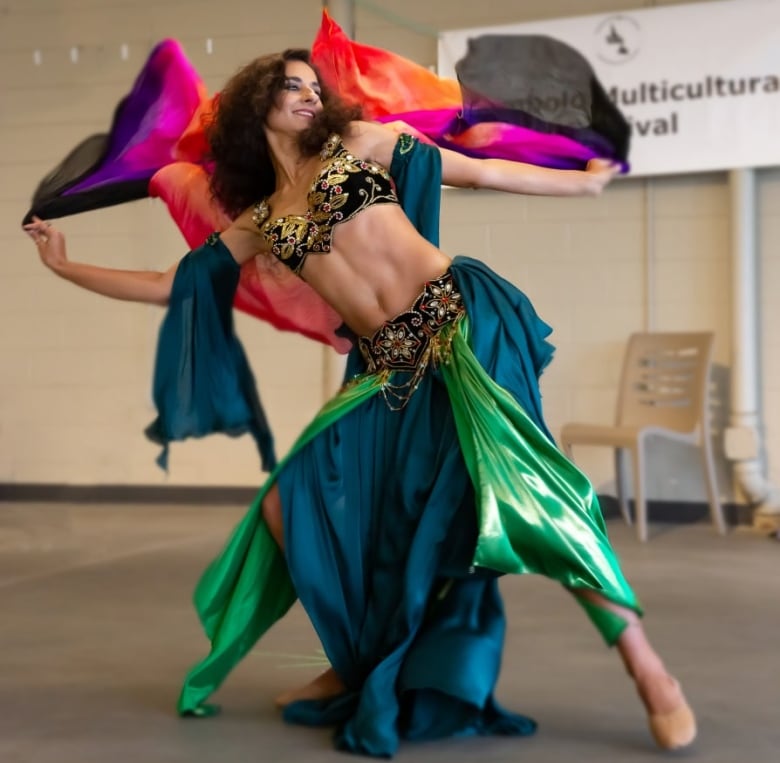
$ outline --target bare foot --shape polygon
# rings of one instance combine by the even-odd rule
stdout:
[[[635,678],[637,689],[641,699],[646,708],[651,732],[658,746],[664,749],[677,749],[688,746],[694,741],[697,731],[695,717],[685,698],[680,684],[663,670],[657,670],[640,675]]]
[[[339,695],[347,689],[332,667],[310,682],[302,687],[284,692],[275,698],[275,705],[281,709],[295,701],[325,699]]]

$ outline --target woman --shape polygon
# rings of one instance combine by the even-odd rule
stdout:
[[[178,310],[194,280],[182,274],[200,268],[213,280],[257,255],[291,268],[334,308],[357,338],[342,391],[322,410],[269,479],[223,553],[206,572],[196,592],[196,604],[212,644],[211,654],[189,674],[179,705],[181,713],[209,714],[205,700],[259,637],[299,597],[312,620],[333,667],[309,685],[280,698],[288,721],[336,725],[340,748],[382,757],[394,753],[400,737],[419,738],[468,733],[531,733],[534,722],[505,712],[493,702],[505,625],[495,578],[507,572],[544,574],[569,588],[609,644],[616,646],[648,712],[651,730],[659,746],[672,749],[692,743],[696,724],[680,688],[649,643],[639,620],[640,606],[618,567],[590,483],[556,448],[542,418],[537,377],[552,355],[547,328],[521,293],[476,260],[448,257],[436,246],[440,184],[546,195],[597,195],[618,170],[612,163],[594,159],[584,171],[559,171],[498,160],[474,160],[361,121],[322,88],[305,50],[257,59],[236,74],[223,91],[208,135],[215,165],[211,189],[234,223],[165,273],[120,272],[68,261],[62,234],[39,219],[27,226],[45,264],[59,275],[87,289],[116,298],[168,304]]]

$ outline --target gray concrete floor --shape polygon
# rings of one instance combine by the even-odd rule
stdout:
[[[180,680],[188,666],[204,654],[205,644],[190,604],[191,591],[201,570],[221,545],[244,509],[161,506],[86,506],[0,503],[0,762],[5,763],[253,763],[271,761],[344,761],[344,756],[331,749],[328,731],[285,726],[272,706],[272,697],[284,688],[307,681],[322,669],[323,657],[303,611],[297,606],[240,665],[218,695],[224,713],[213,719],[181,720],[174,713]],[[654,528],[651,542],[641,547],[617,520],[609,528],[627,573],[647,609],[646,628],[672,670],[680,677],[699,716],[700,737],[693,749],[674,756],[710,763],[776,763],[780,757],[780,544],[741,530],[720,539],[707,524]],[[505,705],[540,721],[535,737],[472,739],[403,744],[397,759],[434,763],[521,761],[528,763],[657,760],[664,756],[653,748],[639,703],[615,653],[605,649],[578,606],[556,585],[539,578],[507,578],[502,583],[510,625],[498,697]]]

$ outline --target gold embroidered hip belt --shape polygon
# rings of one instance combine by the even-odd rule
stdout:
[[[426,282],[423,290],[408,310],[385,322],[371,337],[359,337],[358,344],[361,353],[366,362],[368,373],[400,371],[413,372],[413,377],[398,387],[386,383],[385,388],[403,406],[418,384],[430,362],[439,363],[445,360],[451,337],[451,332],[441,333],[443,329],[456,323],[465,313],[462,299],[449,268],[442,276]]]

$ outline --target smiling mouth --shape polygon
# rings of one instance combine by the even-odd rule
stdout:
[[[300,115],[312,118],[314,118],[315,114],[315,112],[310,110],[297,110],[293,113]]]

